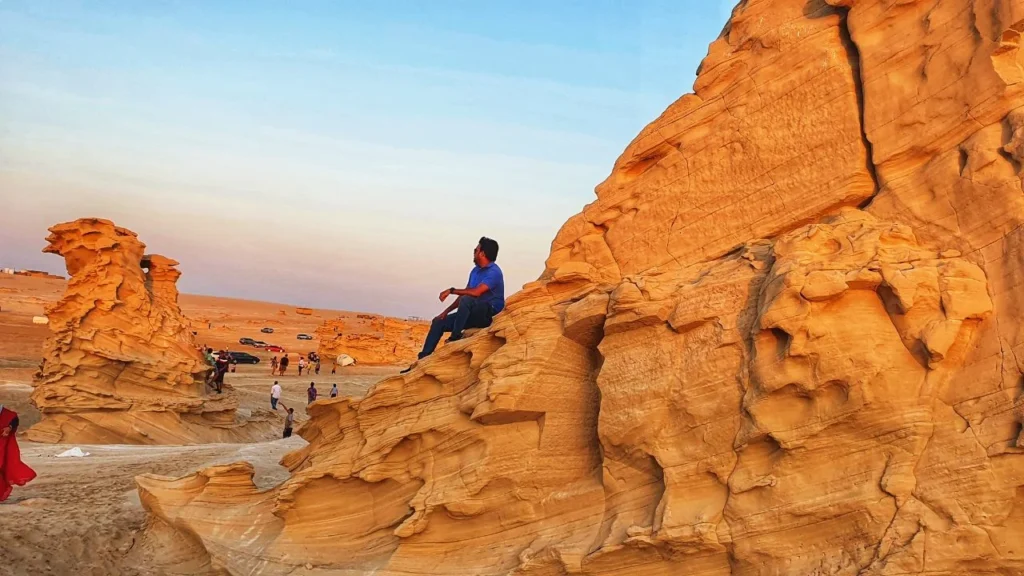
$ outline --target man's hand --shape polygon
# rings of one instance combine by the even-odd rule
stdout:
[[[446,310],[442,312],[435,318],[440,321],[441,321],[445,320],[448,314],[448,310]]]
[[[7,437],[11,433],[12,429],[9,425],[1,430],[0,431],[0,437]]]
[[[443,302],[451,295],[451,290],[449,289],[445,289],[440,293],[439,298],[440,301]]]

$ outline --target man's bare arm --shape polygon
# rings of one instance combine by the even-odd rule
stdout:
[[[475,287],[459,289],[451,288],[442,291],[439,296],[439,300],[443,302],[445,300],[451,295],[462,296],[479,297],[489,291],[491,289],[485,284],[481,284]]]
[[[480,297],[491,289],[485,284],[480,284],[473,288],[455,289],[450,292],[452,295],[463,296]]]

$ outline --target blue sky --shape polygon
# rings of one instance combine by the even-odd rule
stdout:
[[[440,310],[435,295],[444,287],[465,282],[475,241],[483,234],[499,240],[509,294],[539,275],[557,227],[594,198],[593,187],[606,177],[616,157],[640,129],[692,86],[695,69],[731,11],[732,2],[666,1],[463,2],[231,1],[107,1],[0,0],[0,200],[0,265],[63,271],[60,258],[40,253],[48,225],[85,216],[106,217],[137,232],[150,249],[181,261],[183,291],[345,309],[431,316]]]

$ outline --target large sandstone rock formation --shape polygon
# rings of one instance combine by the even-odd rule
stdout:
[[[310,445],[285,457],[293,477],[274,490],[257,492],[247,463],[211,468],[186,478],[139,477],[141,499],[153,516],[151,542],[188,543],[195,554],[167,553],[160,557],[164,570],[182,572],[420,575],[1024,574],[1024,438],[1021,433],[1024,284],[1024,70],[1018,44],[1024,27],[1024,0],[752,0],[742,2],[702,65],[694,92],[673,104],[629,145],[590,205],[566,223],[554,240],[544,276],[512,297],[489,331],[444,347],[407,375],[383,380],[362,399],[321,400],[310,407],[311,420],[299,431]]]
[[[324,359],[333,360],[344,354],[350,356],[360,364],[407,364],[415,361],[424,341],[429,325],[423,322],[416,322],[381,316],[374,316],[367,319],[336,319],[327,321],[317,329],[316,335],[319,340],[318,353]]]
[[[30,440],[42,442],[177,444],[267,439],[276,435],[277,421],[266,413],[244,421],[237,413],[238,401],[229,386],[223,394],[210,394],[203,383],[209,368],[195,344],[187,322],[178,306],[176,261],[159,255],[144,255],[145,246],[134,233],[106,220],[91,218],[52,226],[45,251],[64,257],[70,278],[64,296],[46,310],[52,335],[44,345],[44,357],[31,399],[42,413],[42,420],[25,433]]]

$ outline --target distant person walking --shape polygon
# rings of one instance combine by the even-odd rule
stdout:
[[[276,371],[278,367],[278,359],[276,355],[272,357],[271,364],[271,375],[273,375]]]
[[[307,404],[313,403],[317,398],[317,391],[315,387],[315,383],[311,382],[310,386],[307,391],[308,400]]]
[[[330,396],[331,398],[335,398],[337,397],[339,392],[336,383],[332,385],[332,388],[330,392]]]
[[[448,342],[457,341],[463,337],[463,330],[469,328],[482,328],[490,325],[493,317],[505,309],[503,272],[495,261],[498,254],[498,243],[492,239],[482,236],[473,252],[474,267],[470,272],[466,288],[458,289],[451,287],[442,291],[438,298],[443,303],[451,294],[458,297],[451,305],[434,318],[418,358],[422,359],[433,353],[445,332],[451,332]],[[411,366],[401,372],[405,373],[412,370]],[[456,314],[450,313],[457,309]]]
[[[316,361],[315,366],[315,375],[319,375],[321,367],[321,363],[319,359],[319,357]]]
[[[300,357],[298,364],[298,375],[302,377],[302,372],[305,367],[306,367],[307,363],[305,357]]]
[[[270,401],[272,409],[277,410],[277,405],[280,400],[282,391],[281,387],[277,381],[275,381],[271,389],[271,397]]]
[[[283,355],[279,362],[280,370],[280,376],[284,376],[290,361],[288,355]]]
[[[287,408],[282,402],[281,404],[282,408],[284,408],[288,411],[285,417],[285,423],[283,433],[283,438],[289,438],[292,434],[294,423],[294,408]]]

